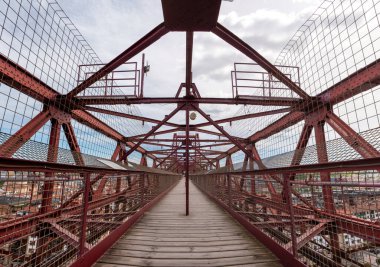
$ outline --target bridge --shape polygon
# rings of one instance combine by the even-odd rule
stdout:
[[[380,262],[380,174],[380,101],[380,34],[379,19],[380,1],[323,1],[283,48],[275,62],[271,62],[253,48],[255,43],[246,41],[218,20],[222,5],[229,4],[219,0],[161,1],[163,21],[109,62],[103,63],[56,1],[51,0],[33,1],[0,0],[0,266],[363,266],[378,266]],[[213,96],[200,83],[196,71],[194,46],[200,33],[212,36],[245,57],[246,62],[231,62],[229,97]],[[167,36],[178,32],[184,34],[184,80],[179,80],[174,96],[163,96],[153,88],[147,75],[151,70],[144,52]],[[221,116],[228,109],[236,111],[235,115]]]

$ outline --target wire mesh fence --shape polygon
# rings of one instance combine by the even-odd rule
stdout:
[[[81,171],[69,169],[74,166],[68,165],[61,165],[56,168],[32,162],[34,170],[24,167],[8,164],[5,168],[2,163],[0,178],[1,187],[0,198],[0,244],[1,248],[0,259],[2,266],[65,266],[69,265],[79,258],[86,252],[98,245],[118,228],[130,221],[137,212],[178,181],[178,176],[171,173],[149,171],[147,167],[145,171],[128,169],[116,170],[108,168],[84,167]]]

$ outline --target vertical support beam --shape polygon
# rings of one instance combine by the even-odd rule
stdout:
[[[317,149],[318,163],[328,163],[328,157],[325,136],[324,127],[325,121],[321,121],[314,125],[315,135]],[[331,214],[335,213],[335,209],[332,188],[331,186],[322,186],[322,190],[325,210]],[[339,244],[339,236],[333,232],[329,234],[332,251],[334,262],[341,263],[341,258],[339,254],[340,249]],[[330,173],[326,172],[320,172],[320,180],[323,182],[330,182]]]
[[[145,69],[145,55],[143,52],[142,56],[141,71],[140,88],[140,92],[139,97],[142,98],[143,98],[144,81]]]
[[[192,81],[192,62],[193,42],[193,32],[191,31],[187,31],[186,34],[186,96],[190,96],[190,89]]]
[[[296,228],[296,226],[294,218],[294,210],[292,200],[292,195],[291,190],[290,179],[289,175],[285,175],[284,178],[284,193],[288,207],[290,217],[291,225],[290,224],[291,230],[291,235],[292,249],[293,255],[296,259],[297,257],[297,238],[295,226]]]
[[[47,157],[47,161],[50,162],[57,162],[58,151],[60,135],[61,124],[55,119],[51,119],[51,126],[49,142],[49,148]],[[52,201],[54,186],[54,181],[45,181],[43,187],[43,193],[41,205],[40,213],[45,213],[51,210],[52,208]],[[53,177],[55,173],[46,173],[47,178],[48,177]]]
[[[245,171],[247,167],[248,161],[249,159],[247,155],[245,155],[242,168],[242,171]],[[240,181],[240,190],[243,190],[245,181],[245,177],[243,174]]]
[[[262,162],[261,158],[254,144],[252,146],[252,153],[257,164],[260,170],[261,169],[266,169],[266,167]],[[266,181],[266,184],[269,191],[272,197],[276,197],[278,195],[275,188],[271,182],[269,181]],[[264,178],[266,178],[266,180],[268,180],[268,176],[266,175],[264,175]]]
[[[231,207],[232,207],[232,184],[231,175],[229,174],[227,174],[227,188],[228,206]],[[226,159],[226,163],[227,171],[229,171],[233,170],[233,164],[231,155],[229,155]]]
[[[186,216],[190,215],[189,214],[189,110],[190,106],[188,104],[186,107],[186,113],[185,111],[186,117],[186,149],[185,168],[185,175],[186,197]]]
[[[321,163],[327,163],[328,159],[326,143],[324,129],[324,121],[321,121],[315,125],[315,134],[317,150],[318,162]],[[323,192],[324,204],[326,211],[333,213],[335,213],[335,209],[334,205],[332,189],[331,186],[323,186],[322,190]],[[330,178],[329,173],[325,172],[321,172],[320,174],[321,178],[320,178],[322,182],[330,182]]]
[[[57,161],[59,142],[61,125],[57,119],[51,119],[51,125],[49,141],[49,146],[47,158],[47,162],[55,162]],[[54,181],[49,180],[54,177],[54,173],[48,172],[45,174],[48,179],[44,182],[43,187],[42,199],[41,203],[41,207],[39,211],[42,214],[49,212],[52,208],[52,202],[54,187]],[[37,247],[35,259],[35,264],[38,265],[42,262],[46,252],[45,250],[49,240],[49,236],[46,236],[48,231],[43,224],[38,224],[39,234],[39,238],[37,242]]]
[[[79,145],[75,135],[74,129],[71,123],[72,122],[70,122],[62,124],[62,126],[71,151],[74,159],[77,165],[83,166],[85,165],[83,157],[82,157]]]
[[[85,251],[86,236],[87,220],[87,216],[89,201],[89,196],[91,184],[90,181],[90,174],[85,174],[84,189],[84,193],[82,202],[83,208],[82,217],[82,221],[80,239],[78,256],[83,255]]]
[[[141,174],[139,177],[139,181],[140,197],[140,208],[144,205],[144,201],[145,185],[145,174]]]
[[[305,150],[313,128],[313,126],[308,124],[306,120],[302,130],[300,136],[298,143],[294,152],[293,158],[292,159],[291,166],[298,165],[301,163]]]

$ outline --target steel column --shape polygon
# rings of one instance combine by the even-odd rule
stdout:
[[[190,95],[190,91],[192,80],[192,63],[193,43],[193,32],[191,31],[187,31],[186,34],[186,83],[185,81],[186,87],[186,96],[189,97]]]
[[[186,183],[185,181],[186,191],[186,216],[190,215],[189,214],[189,115],[189,110],[190,106],[188,104],[186,107],[185,117],[186,115],[186,150],[185,169],[185,175]]]

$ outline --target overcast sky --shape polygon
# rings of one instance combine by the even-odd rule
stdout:
[[[80,1],[72,0],[63,0],[59,3],[74,23],[101,58],[105,62],[113,58],[144,35],[163,20],[161,0],[84,0]],[[295,32],[320,3],[320,0],[290,0],[286,1],[270,0],[236,0],[232,2],[223,1],[218,21],[233,31],[266,57],[273,63],[282,48]],[[224,97],[231,97],[230,72],[235,61],[250,61],[211,33],[195,33],[194,48],[193,78],[203,96]],[[184,65],[185,61],[185,33],[169,33],[145,51],[151,69],[146,80],[145,91],[145,96],[174,96],[179,84],[184,81],[185,75]],[[154,106],[146,106],[142,109],[143,114],[149,114]],[[228,109],[229,114],[236,109]],[[218,118],[226,114],[219,113]],[[140,55],[136,60],[140,61]],[[223,108],[219,110],[226,112]]]

